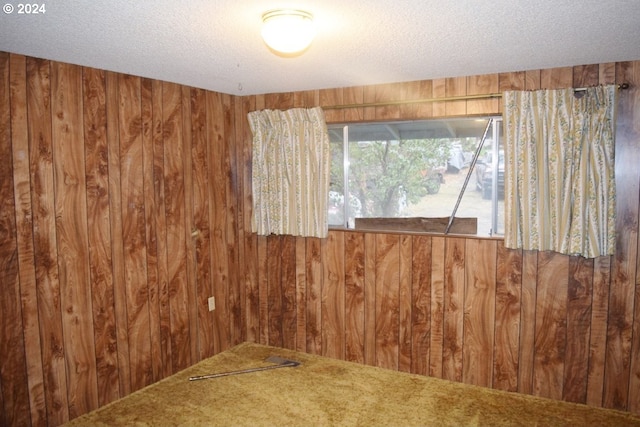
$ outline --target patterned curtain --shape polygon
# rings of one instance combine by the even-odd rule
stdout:
[[[617,88],[613,85],[590,88],[583,92],[576,92],[572,89],[528,91],[508,91],[503,94],[505,138],[505,246],[512,248],[522,248],[528,250],[550,250],[571,255],[579,255],[589,258],[613,254],[615,246],[615,197],[614,156],[615,116]]]
[[[271,110],[254,111],[247,115],[253,135],[252,179],[253,203],[252,230],[260,235],[283,234],[298,236],[326,237],[328,233],[327,208],[329,181],[330,148],[328,134],[323,111],[320,107],[309,109],[296,108],[285,111]]]

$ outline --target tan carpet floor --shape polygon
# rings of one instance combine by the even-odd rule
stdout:
[[[250,343],[244,343],[97,410],[71,421],[69,426],[449,426],[640,426],[640,418],[627,413],[494,390],[393,371]],[[190,376],[230,371],[268,365],[264,360],[270,356],[277,356],[302,362],[299,366],[198,381],[188,381]]]

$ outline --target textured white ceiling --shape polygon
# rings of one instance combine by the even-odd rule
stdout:
[[[5,11],[0,13],[0,50],[174,82],[235,95],[271,93],[385,83],[640,59],[640,0],[315,0],[196,0],[184,1],[162,0],[40,0],[47,12],[35,15],[18,14],[18,1],[3,0]],[[316,17],[318,36],[305,54],[295,58],[281,58],[270,52],[260,38],[261,14],[266,11],[281,6],[300,8],[312,12]],[[6,14],[6,3],[15,7],[12,13]]]

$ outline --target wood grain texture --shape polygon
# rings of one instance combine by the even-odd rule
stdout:
[[[299,238],[292,236],[284,236],[283,238],[281,271],[282,305],[281,323],[282,327],[283,340],[282,347],[291,349],[295,349],[296,345],[297,320],[296,301],[296,263],[297,259],[296,254],[296,240]]]
[[[430,81],[412,81],[401,84],[401,98],[406,102],[423,99],[428,99],[432,97],[432,87]],[[427,117],[431,116],[433,111],[431,103],[416,103],[412,102],[400,106],[400,117],[404,120],[408,120],[419,117]]]
[[[322,339],[323,355],[334,358],[344,359],[345,351],[345,289],[343,284],[345,275],[344,264],[344,233],[330,232],[328,237],[323,244],[327,256],[323,261],[324,268],[321,295],[321,305],[322,309],[321,316]]]
[[[322,287],[322,279],[323,275],[322,268],[323,261],[322,254],[323,253],[321,239],[315,238],[311,238],[306,240],[306,253],[305,266],[307,289],[306,295],[307,307],[307,326],[306,331],[307,351],[312,354],[322,354],[323,345],[321,332],[322,318],[322,301],[321,297]]]
[[[306,239],[296,238],[295,258],[296,257],[294,266],[295,270],[295,300],[294,304],[295,316],[295,335],[296,339],[295,346],[295,350],[305,352],[307,339],[306,332],[306,286],[306,273],[305,269],[306,265],[305,261],[306,257]],[[246,295],[244,295],[242,300],[246,300]]]
[[[51,62],[31,59],[28,71],[28,87],[29,131],[33,141],[29,151],[32,185],[31,194],[34,218],[34,248],[36,279],[38,295],[38,313],[40,332],[47,418],[49,423],[60,423],[68,419],[69,413],[65,359],[64,358],[59,274],[57,261],[58,257],[54,199],[54,162],[52,140],[51,79]]]
[[[630,407],[636,411],[640,410],[640,396],[639,387],[640,363],[636,360],[640,355],[640,340],[632,335],[634,331],[640,331],[640,325],[635,317],[640,314],[637,297],[640,295],[638,273],[639,266],[638,255],[638,226],[640,210],[638,201],[631,197],[618,197],[616,227],[618,235],[617,250],[613,258],[612,273],[612,289],[614,293],[610,294],[609,309],[609,323],[605,375],[605,407],[622,408]],[[640,82],[640,68],[635,61],[616,64],[616,79],[617,83],[626,82],[632,85],[631,91],[624,91],[619,94],[618,125],[616,132],[616,191],[620,194],[640,194],[640,172],[637,166],[640,162],[640,126],[638,122],[640,115],[637,87]],[[625,378],[632,378],[628,383]]]
[[[631,366],[628,409],[633,412],[640,412],[640,360],[640,315],[640,253],[640,240],[634,255],[633,249],[629,254],[629,260],[632,264],[635,257],[635,282],[633,322],[633,339],[631,347]],[[640,161],[639,151],[640,143],[640,104],[637,99],[633,97],[634,92],[638,96],[638,86],[640,82],[640,64],[633,62],[628,65],[620,76],[621,82],[628,82],[635,91],[624,95],[625,115],[630,121],[623,122],[631,142],[630,147],[635,147],[633,161]],[[640,172],[637,167],[627,171],[640,185]],[[640,208],[637,204],[635,208],[637,214],[635,224],[640,223]],[[630,238],[640,239],[636,230]],[[630,226],[633,227],[633,221],[630,217],[631,222]],[[629,203],[633,205],[632,198]]]
[[[127,323],[129,346],[129,357],[131,369],[131,390],[137,390],[153,382],[153,374],[150,350],[149,307],[148,295],[146,233],[145,221],[143,153],[141,97],[141,83],[140,78],[120,75],[118,81],[119,107],[119,149],[122,209],[123,247],[125,279]]]
[[[530,70],[525,72],[525,90],[535,90],[543,88],[541,85],[541,70]]]
[[[85,146],[85,164],[87,180],[87,218],[89,253],[90,277],[94,331],[99,407],[120,397],[119,391],[115,306],[113,292],[112,251],[110,233],[110,219],[108,193],[109,181],[106,104],[106,87],[104,71],[88,68],[83,72],[83,107]]]
[[[383,218],[375,217],[373,218],[355,218],[355,229],[365,231],[395,231],[429,233],[439,233],[444,234],[449,225],[450,217],[421,217],[399,218]],[[455,217],[448,231],[452,234],[466,234],[477,235],[477,218],[467,218]]]
[[[21,325],[11,330],[25,340],[4,357],[4,364],[25,363],[21,371],[12,368],[12,378],[3,380],[2,407],[14,414],[26,409],[17,419],[36,425],[58,425],[83,412],[131,392],[133,388],[161,379],[174,371],[172,362],[181,331],[174,326],[182,313],[189,313],[185,331],[190,338],[186,353],[193,353],[197,328],[192,319],[198,305],[189,275],[177,289],[184,292],[187,311],[172,309],[169,274],[170,262],[183,246],[187,250],[183,237],[176,239],[174,248],[167,232],[166,194],[174,187],[166,185],[166,151],[176,141],[166,130],[179,123],[180,140],[193,143],[191,111],[182,100],[189,89],[176,86],[181,98],[179,119],[164,126],[176,105],[171,96],[163,97],[163,82],[2,53],[2,120],[11,124],[3,125],[4,139],[2,158],[17,159],[6,183],[18,191],[7,197],[19,208],[4,209],[16,223],[5,228],[18,238],[7,246],[19,267],[14,283],[20,283],[20,294],[5,292],[6,298],[21,316],[6,324]],[[195,210],[195,185],[183,185],[190,195],[181,194],[184,214],[174,229],[186,233]],[[205,105],[207,111],[212,107],[225,124],[218,130],[226,144],[234,141],[226,135],[233,122],[231,96],[225,96],[222,107]],[[235,189],[231,165],[236,151],[227,147],[217,154],[227,166],[221,178],[226,188]],[[228,331],[240,312],[234,307],[235,318],[228,320],[227,291],[222,290],[218,312]],[[195,183],[196,176],[186,173],[189,144],[174,148],[182,159],[175,169]],[[224,237],[220,243],[227,254],[235,254],[236,239]],[[223,211],[234,210],[236,193],[228,191]],[[223,215],[224,227],[234,235],[237,224]],[[237,255],[225,268],[237,271]],[[2,312],[3,322],[11,317],[9,309]],[[195,259],[195,251],[185,254],[185,259]],[[20,386],[9,395],[15,380]],[[15,271],[8,267],[4,269],[9,275]],[[242,297],[235,296],[236,308]],[[188,116],[186,128],[181,119]]]
[[[443,237],[432,237],[431,288],[431,315],[430,352],[429,375],[438,378],[443,378],[444,326],[445,296],[445,253],[446,239]]]
[[[245,249],[246,251],[246,239],[245,235],[246,225],[245,195],[246,185],[246,178],[247,172],[244,167],[245,163],[245,148],[236,142],[245,140],[245,127],[242,120],[247,103],[246,101],[236,98],[232,98],[233,104],[233,110],[230,114],[230,128],[233,132],[233,145],[235,149],[235,155],[234,162],[230,164],[231,171],[235,171],[236,183],[235,192],[234,196],[236,200],[237,218],[236,229],[234,234],[238,240],[236,246],[237,254],[236,267],[238,275],[237,280],[237,288],[240,300],[237,314],[239,317],[236,322],[239,327],[239,340],[243,342],[247,341],[247,322],[248,317],[246,313],[247,289],[248,288]],[[297,267],[299,270],[300,266],[297,262]]]
[[[82,92],[81,70],[77,67],[54,62],[51,67],[52,142],[54,157],[55,208],[59,275],[63,330],[63,339],[65,356],[70,419],[98,407],[96,363],[91,305],[91,295],[88,247],[86,181],[81,106]]]
[[[7,119],[15,114],[16,118],[11,120],[11,126],[2,127],[7,130],[19,131],[11,136],[13,168],[13,182],[15,190],[16,234],[18,248],[19,278],[24,339],[28,387],[28,394],[32,425],[45,425],[47,420],[41,349],[40,327],[38,319],[38,291],[35,264],[35,250],[33,238],[34,214],[33,210],[34,204],[31,195],[31,190],[36,182],[31,169],[31,159],[29,147],[38,136],[37,124],[30,120],[26,114],[34,104],[32,94],[32,78],[35,60],[13,55],[14,61],[11,74],[11,109],[8,103],[3,102],[7,113]],[[3,271],[12,272],[12,268],[8,266]],[[10,185],[11,178],[3,178]],[[12,245],[7,241],[9,251]],[[1,211],[9,213],[5,208]],[[25,110],[20,113],[22,106]]]
[[[228,238],[228,231],[226,226],[228,205],[227,198],[227,188],[225,184],[227,177],[227,164],[226,159],[227,153],[225,139],[225,125],[222,95],[217,93],[207,92],[207,115],[209,158],[208,192],[209,196],[209,218],[211,230],[210,250],[211,254],[211,285],[217,308],[213,313],[214,343],[214,354],[229,346],[230,338],[230,329],[229,320],[226,315],[228,311],[229,269],[229,256],[226,243]]]
[[[466,277],[465,270],[465,240],[460,238],[452,238],[446,240],[445,253],[444,290],[444,304],[443,361],[443,378],[453,381],[462,381],[463,361],[463,344],[465,281]]]
[[[545,69],[540,71],[540,80],[541,88],[548,89],[557,89],[561,88],[572,87],[573,81],[573,71],[572,67],[557,67],[559,68]]]
[[[376,96],[376,92],[377,86],[364,86],[363,89],[363,104],[370,104],[375,103]],[[376,119],[376,107],[363,107],[363,121],[371,121]]]
[[[519,72],[500,73],[498,76],[498,91],[501,93],[507,90],[524,90],[525,86],[525,71],[517,71]],[[499,100],[498,108],[498,112],[503,113],[503,104],[502,100]]]
[[[586,401],[589,354],[589,348],[592,298],[593,286],[594,259],[588,260],[578,257],[569,259],[569,269],[567,307],[567,333],[564,377],[563,400],[582,403]]]
[[[467,95],[467,78],[462,77],[445,78],[445,89],[446,97],[455,97]],[[447,101],[445,104],[445,110],[446,116],[461,116],[467,114],[467,101],[463,100],[457,101]]]
[[[400,235],[399,254],[399,263],[398,267],[399,271],[398,316],[399,327],[398,334],[398,370],[406,372],[411,372],[412,348],[412,271],[412,259],[413,245],[412,236],[408,235]]]
[[[389,369],[398,369],[399,335],[399,272],[400,240],[399,236],[388,234],[376,235],[375,256],[375,333],[376,353],[375,362],[377,366]]]
[[[32,230],[27,234],[18,233],[18,241],[24,253],[32,251],[28,259],[21,260],[21,285],[26,352],[28,360],[28,378],[30,393],[32,425],[44,425],[47,421],[47,395],[46,384],[42,346],[45,340],[41,334],[43,327],[40,316],[43,307],[39,302],[40,295],[47,286],[39,282],[39,275],[43,270],[38,268],[36,255],[41,247],[39,239],[42,235],[39,230],[39,223],[42,213],[44,189],[54,184],[43,180],[43,178],[52,176],[50,99],[49,62],[26,57],[27,100],[26,104],[29,115],[27,126],[30,142],[25,152],[29,163],[31,224]],[[29,242],[20,243],[21,236],[29,237]],[[41,166],[47,171],[43,176]],[[20,217],[16,219],[19,228]],[[30,150],[28,147],[38,147]],[[33,245],[30,250],[27,245]],[[24,216],[23,221],[29,217]]]
[[[305,91],[293,92],[294,99],[293,104],[294,108],[301,107],[308,105],[318,105],[320,97],[319,91],[313,90],[307,90]],[[342,89],[336,89],[339,91]]]
[[[599,84],[616,84],[616,63],[604,63],[599,65]],[[625,83],[623,80],[621,83]]]
[[[265,108],[285,110],[290,108],[294,108],[294,96],[293,92],[283,92],[281,93],[273,93],[264,95]]]
[[[275,340],[286,346],[314,353],[498,388],[639,412],[640,296],[638,253],[640,104],[638,89],[620,92],[616,156],[618,196],[616,256],[586,261],[560,255],[505,249],[500,239],[331,229],[331,239],[290,238],[259,237],[251,233],[251,135],[245,114],[259,108],[313,107],[321,100],[320,91],[235,97],[163,82],[14,55],[0,53],[0,156],[11,161],[0,166],[2,203],[0,249],[2,263],[0,397],[3,424],[58,425],[82,411],[111,400],[244,339],[266,343]],[[374,86],[326,89],[324,102],[364,103],[393,98],[404,100],[490,90],[497,78],[498,90],[629,82],[638,86],[640,64],[634,61]],[[482,105],[483,113],[500,114],[494,103],[434,103],[387,108],[355,107],[340,112],[340,120],[355,121],[389,117],[417,119],[472,111]],[[216,310],[210,313],[203,305],[209,291],[216,297]]]
[[[501,241],[497,246],[497,254],[495,318],[495,352],[493,374],[493,387],[502,390],[516,392],[518,388],[518,376],[520,356],[519,349],[519,342],[521,322],[522,286],[522,251],[514,250],[507,250]]]
[[[533,391],[534,395],[561,400],[563,393],[563,374],[565,366],[565,348],[567,329],[566,323],[568,276],[569,258],[552,252],[541,252],[538,254],[537,293],[536,298]]]
[[[343,96],[343,89],[339,88],[340,89],[324,89],[317,91],[319,98],[317,105],[322,106],[332,106],[343,105],[345,104]],[[345,121],[345,109],[325,109],[325,120],[329,121],[340,122]],[[296,106],[314,105],[307,103],[302,103]]]
[[[449,96],[446,89],[446,79],[441,78],[432,80],[432,96],[429,98],[444,98]],[[434,117],[447,117],[446,108],[446,102],[439,102],[437,101],[432,103],[432,112]]]
[[[160,258],[158,248],[158,224],[155,218],[157,207],[155,188],[155,177],[154,164],[155,160],[154,147],[154,88],[153,81],[149,79],[141,79],[140,91],[141,107],[142,156],[145,228],[146,261],[147,265],[147,283],[149,307],[150,348],[151,356],[151,366],[153,382],[163,378],[162,374],[163,364],[161,334],[151,332],[161,330],[160,319]]]
[[[411,346],[411,372],[423,375],[429,375],[431,327],[431,294],[432,238],[428,236],[413,236],[411,276],[411,292],[409,296],[411,304],[411,336],[410,340]]]
[[[344,268],[345,274],[345,360],[361,363],[365,362],[364,342],[365,320],[365,295],[364,274],[365,254],[364,237],[362,233],[352,233],[345,233],[345,264]]]
[[[31,419],[29,393],[25,380],[28,372],[25,339],[20,329],[13,326],[22,324],[20,295],[21,281],[23,277],[28,280],[29,270],[20,275],[19,261],[26,261],[33,251],[30,244],[25,245],[22,239],[30,237],[29,169],[27,152],[28,142],[26,123],[26,98],[25,57],[16,57],[10,65],[9,54],[2,54],[0,60],[0,148],[6,155],[0,167],[0,275],[1,290],[0,297],[0,312],[4,318],[0,325],[0,340],[4,345],[0,346],[0,389],[3,394],[0,418],[0,424],[17,425],[22,419]],[[19,350],[12,352],[12,346]]]
[[[522,258],[522,289],[521,300],[519,354],[518,387],[518,392],[529,394],[533,394],[533,383],[535,348],[536,306],[537,297],[536,290],[536,285],[538,281],[538,261],[537,252],[533,251],[523,251]]]
[[[195,274],[197,309],[198,335],[197,340],[199,360],[215,353],[213,329],[211,322],[213,315],[208,309],[208,298],[214,295],[210,280],[212,263],[211,256],[211,231],[209,225],[210,206],[209,201],[209,173],[211,167],[210,162],[208,138],[206,92],[202,90],[193,89],[190,94],[192,139],[191,152],[191,162],[193,169],[192,177],[193,205],[193,227],[190,236],[194,254]]]
[[[403,100],[402,98],[401,83],[393,83],[389,84],[375,85],[375,94],[374,103],[384,103],[390,101]],[[401,109],[400,105],[384,105],[386,106],[375,107],[375,114],[376,120],[392,120],[400,118]]]
[[[497,93],[499,90],[499,74],[491,74],[489,75],[480,75],[467,78],[467,95],[477,95],[491,93]],[[490,99],[468,100],[466,108],[468,115],[475,115],[482,114],[482,115],[499,110],[500,99],[496,98]]]
[[[591,64],[589,65],[584,65],[573,67],[573,80],[572,87],[585,87],[598,85],[599,79],[599,64]]]
[[[284,347],[283,332],[284,325],[281,320],[283,311],[282,304],[282,283],[281,266],[283,262],[283,253],[282,246],[283,236],[267,236],[267,253],[268,255],[266,275],[267,279],[267,303],[268,329],[268,345]]]
[[[586,404],[594,406],[602,406],[606,346],[608,306],[610,286],[611,256],[606,257],[600,257],[594,260],[593,285],[593,293],[591,307],[590,333],[591,335],[589,342],[589,366],[587,382],[587,387]]]
[[[229,345],[237,345],[244,341],[243,312],[244,296],[243,287],[239,283],[241,276],[239,271],[240,267],[239,251],[238,247],[240,239],[236,236],[240,220],[239,215],[240,205],[238,200],[239,188],[238,179],[240,175],[236,167],[239,150],[234,136],[233,128],[236,97],[226,94],[222,98],[220,112],[224,118],[225,150],[224,164],[227,205],[227,212],[225,220],[227,234],[226,241],[227,258],[226,263],[228,275],[228,296],[222,299],[227,302],[223,307],[225,311],[223,316],[229,326]]]
[[[269,299],[267,286],[269,282],[267,274],[264,273],[268,271],[267,257],[268,241],[267,236],[256,236],[257,242],[257,265],[256,280],[258,288],[259,308],[258,306],[259,343],[266,344],[269,342],[269,332],[268,321],[269,317],[268,308],[268,303]],[[318,281],[318,285],[320,285],[322,281]],[[318,331],[321,331],[318,326]]]
[[[376,337],[376,303],[377,299],[376,290],[376,235],[372,233],[366,233],[364,236],[364,249],[365,253],[364,264],[364,286],[365,290],[364,311],[365,320],[364,341],[364,347],[365,363],[369,365],[376,365],[377,344]]]
[[[494,342],[496,294],[496,273],[497,245],[495,241],[470,239],[466,241],[465,254],[465,279],[464,302],[463,361],[462,382],[490,388],[493,383]]]
[[[498,76],[498,88],[500,92],[507,90],[524,90],[525,86],[525,79],[526,75],[524,71],[516,71],[518,72],[500,73]]]
[[[190,350],[191,346],[189,328],[189,310],[187,282],[187,270],[185,202],[184,161],[183,136],[182,97],[180,86],[164,82],[162,86],[163,108],[164,171],[164,187],[166,226],[166,243],[168,250],[167,276],[171,327],[171,365],[174,372],[183,369],[191,364]]]
[[[257,236],[251,233],[252,202],[251,193],[251,174],[252,136],[246,119],[248,112],[255,109],[256,99],[252,97],[236,102],[237,107],[234,125],[238,141],[245,141],[238,151],[238,170],[239,188],[238,233],[240,240],[239,254],[240,266],[240,279],[244,288],[244,302],[243,307],[245,315],[243,323],[246,341],[258,342],[259,332],[259,298],[256,263],[257,259]],[[306,329],[304,334],[298,334],[299,338],[305,337],[300,350],[306,349]],[[305,266],[303,262],[298,268],[304,270]],[[306,318],[303,327],[306,327]]]
[[[163,378],[173,373],[172,361],[171,310],[169,288],[169,263],[170,249],[166,238],[167,232],[165,184],[164,179],[165,156],[164,121],[164,105],[162,83],[154,80],[151,85],[152,121],[153,167],[153,203],[154,209],[152,213],[154,223],[153,227],[156,233],[155,243],[157,254],[156,264],[157,268],[157,292],[150,289],[150,293],[158,293],[157,306],[150,299],[152,316],[158,316],[157,320],[153,320],[153,326],[157,321],[159,334],[158,338],[160,346],[160,360],[155,362],[161,367],[161,377]],[[153,349],[156,344],[154,339],[151,344]],[[149,248],[153,252],[153,244]]]
[[[131,393],[131,368],[129,364],[129,347],[127,321],[122,319],[127,319],[126,304],[126,287],[116,285],[125,283],[124,258],[124,248],[122,228],[122,210],[120,164],[119,111],[118,74],[105,72],[106,92],[107,142],[108,148],[110,225],[112,240],[112,272],[114,284],[114,295],[118,365],[119,390],[121,396]]]
[[[13,255],[17,250],[17,244],[12,234],[16,230],[15,205],[13,185],[13,168],[10,161],[0,165],[0,192],[2,209],[0,211],[0,265],[2,269],[0,273],[1,283],[5,286],[14,286],[18,279],[19,269],[17,265],[17,257]],[[10,90],[10,53],[0,52],[0,144],[1,154],[8,156],[12,151],[12,144],[10,130],[11,115]],[[4,367],[0,365],[0,407],[4,409],[0,419],[3,424],[14,424],[4,412],[5,405],[4,391],[1,377]],[[3,342],[10,340],[10,336],[6,334],[4,311],[0,311],[3,322],[0,328],[0,337]],[[7,360],[12,356],[0,347],[0,352],[3,360]],[[5,304],[5,300],[0,300],[0,304]]]
[[[194,228],[193,195],[194,191],[193,184],[192,142],[191,109],[191,103],[190,88],[180,85],[181,125],[181,138],[183,142],[182,150],[184,154],[182,158],[182,168],[184,172],[184,211],[185,221],[184,225],[185,233],[185,257],[186,261],[185,272],[186,276],[185,285],[193,282],[194,286],[186,288],[187,311],[189,342],[189,357],[191,361],[198,360],[198,306],[191,303],[197,300],[197,283],[196,255],[192,235]]]
[[[345,104],[353,105],[354,104],[362,103],[364,98],[364,87],[350,87],[343,89],[343,100]],[[352,108],[344,110],[344,120],[347,122],[353,122],[362,121],[364,118],[364,110],[361,108]]]

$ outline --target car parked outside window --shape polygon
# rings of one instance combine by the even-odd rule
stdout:
[[[493,171],[495,167],[493,151],[489,150],[480,158],[479,158],[475,167],[476,173],[476,186],[479,191],[481,191],[484,199],[491,199],[493,192],[493,179],[494,175]],[[504,197],[504,151],[499,149],[499,155],[497,161],[498,172],[497,177],[497,190],[499,199]]]

